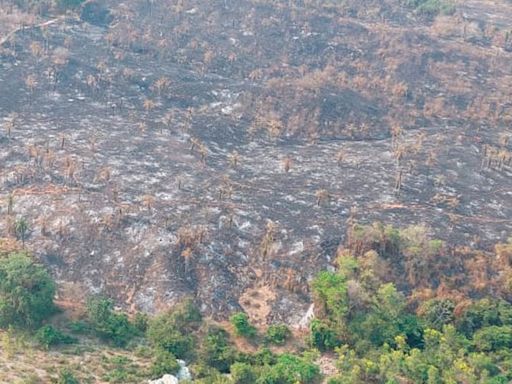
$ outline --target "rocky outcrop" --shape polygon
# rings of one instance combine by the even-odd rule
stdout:
[[[155,380],[151,380],[147,383],[152,384],[177,384],[180,382],[179,381],[176,377],[172,375],[167,374],[162,377],[162,378]]]

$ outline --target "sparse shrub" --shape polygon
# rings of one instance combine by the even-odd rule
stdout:
[[[55,284],[45,269],[38,265],[28,256],[24,254],[12,254],[7,257],[0,259],[0,327],[6,327],[10,325],[18,327],[26,327],[31,328],[39,326],[44,319],[55,313],[56,308],[53,302],[55,291]]]
[[[280,345],[284,344],[291,335],[289,328],[284,324],[274,324],[269,326],[266,333],[266,340],[271,343],[275,344]]]
[[[147,315],[139,312],[135,316],[133,320],[133,323],[134,327],[142,333],[145,333],[147,329],[149,321],[149,319]]]
[[[429,17],[433,17],[439,14],[453,14],[455,11],[455,7],[452,1],[448,0],[406,0],[406,4],[410,7],[414,8],[418,13]]]
[[[85,0],[56,0],[55,2],[58,8],[65,10],[66,9],[74,9],[78,8],[81,4],[85,2]]]
[[[234,327],[237,335],[249,338],[256,336],[256,328],[250,324],[247,314],[241,312],[233,314],[230,318],[230,322]]]
[[[39,329],[36,333],[35,337],[37,342],[42,346],[47,349],[53,346],[61,344],[72,344],[77,342],[77,339],[71,336],[65,334],[59,330],[50,325],[45,325]]]
[[[64,368],[60,370],[59,375],[57,382],[57,384],[80,384],[79,380],[75,377],[71,370],[70,371],[68,368]]]

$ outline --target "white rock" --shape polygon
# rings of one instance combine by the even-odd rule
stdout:
[[[167,374],[162,377],[162,378],[155,380],[151,380],[147,383],[152,384],[179,384],[179,383],[178,379],[174,376],[169,374]]]
[[[185,361],[179,359],[177,360],[180,366],[180,369],[178,373],[177,372],[177,377],[179,380],[180,381],[187,380],[191,380],[192,378],[189,368],[186,365]]]

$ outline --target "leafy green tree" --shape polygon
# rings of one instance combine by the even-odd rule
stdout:
[[[24,327],[33,328],[38,326],[44,320],[54,313],[56,309],[53,302],[55,291],[55,285],[52,279],[44,268],[36,264],[28,255],[17,253],[0,259],[0,327],[4,328],[10,325],[18,327]]]
[[[338,321],[343,320],[349,311],[346,279],[341,275],[333,272],[325,271],[321,271],[315,278],[312,283],[313,294],[315,301],[319,307],[323,308],[327,315]]]
[[[474,333],[474,345],[477,350],[486,352],[495,351],[512,348],[512,326],[490,326],[481,329]]]

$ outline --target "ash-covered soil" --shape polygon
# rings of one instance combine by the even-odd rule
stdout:
[[[327,117],[318,120],[320,135],[290,130],[290,115],[284,131],[273,115],[288,108],[282,93],[270,96],[266,79],[202,67],[189,61],[183,63],[134,43],[127,47],[116,46],[108,37],[119,25],[97,26],[68,15],[44,26],[24,28],[3,44],[0,59],[0,121],[5,126],[0,135],[0,197],[2,204],[1,236],[21,238],[15,224],[24,219],[29,224],[24,245],[53,271],[64,295],[80,300],[90,293],[100,292],[117,298],[120,305],[152,312],[166,307],[188,294],[199,299],[205,311],[221,317],[241,305],[249,312],[262,313],[261,322],[278,317],[297,324],[310,306],[307,281],[319,270],[329,266],[350,223],[380,221],[401,226],[426,224],[434,236],[455,243],[486,248],[509,237],[512,227],[512,177],[510,126],[503,123],[509,110],[500,98],[495,109],[505,110],[493,124],[483,115],[481,125],[454,112],[449,120],[433,110],[400,129],[393,129],[386,102],[356,89],[324,87],[310,102],[324,101],[316,112]],[[468,88],[463,92],[492,97],[492,84],[500,82],[487,66],[497,46],[477,38],[463,42],[450,35],[435,41],[437,51],[454,52],[458,61],[476,62],[467,73],[451,69]],[[417,94],[443,94],[445,84],[425,72],[414,53],[396,70]],[[362,38],[377,20],[355,17],[338,23],[347,34]],[[397,33],[410,33],[411,46],[435,23],[419,27],[397,15]],[[272,121],[261,122],[262,99],[274,96],[281,105],[269,112]],[[500,48],[496,72],[510,70],[511,53]],[[420,99],[403,98],[395,110],[425,109]],[[199,8],[191,6],[181,14],[192,23]],[[476,17],[476,1],[470,1],[465,18]],[[368,128],[353,132],[355,122],[368,121]],[[247,36],[248,25],[239,25],[240,36]],[[472,104],[462,97],[452,102],[464,105]],[[495,91],[502,96],[508,91],[498,85]],[[308,40],[310,36],[299,31],[298,39]],[[250,106],[260,109],[254,117]],[[477,50],[487,51],[477,58]],[[495,17],[502,24],[502,14]]]

